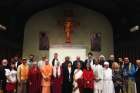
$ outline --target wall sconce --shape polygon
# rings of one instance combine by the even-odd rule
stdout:
[[[4,31],[8,29],[4,26],[0,24],[0,31]]]
[[[139,29],[139,25],[137,25],[133,27],[128,31],[133,32],[140,30]]]

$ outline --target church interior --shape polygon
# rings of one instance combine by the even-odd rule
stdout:
[[[140,0],[0,0],[0,70],[0,93],[140,93],[140,24]]]
[[[68,3],[80,6],[81,7],[88,9],[91,11],[95,11],[103,15],[109,22],[111,26],[112,30],[113,37],[112,38],[113,49],[112,53],[113,53],[118,57],[120,57],[129,56],[132,60],[140,56],[139,51],[140,51],[139,46],[140,46],[139,41],[140,37],[139,36],[139,29],[137,29],[133,31],[131,31],[132,28],[139,27],[140,20],[139,15],[139,11],[140,7],[139,6],[140,2],[137,0],[112,0],[114,1],[108,0],[104,0],[106,1],[100,0],[46,0],[39,0],[41,1],[33,0],[1,0],[0,3],[0,8],[1,12],[0,19],[0,24],[6,27],[6,31],[1,28],[0,35],[1,46],[0,49],[0,57],[2,58],[7,57],[11,57],[11,55],[15,55],[17,54],[21,56],[23,55],[24,34],[25,30],[26,24],[31,17],[32,16],[41,11],[49,9],[61,5],[65,5],[65,3]],[[63,21],[62,17],[61,19],[56,20],[56,25],[58,21]],[[62,12],[58,12],[59,16],[64,14]],[[81,25],[82,25],[82,19],[78,20]],[[64,24],[61,24],[57,26],[61,26]],[[93,23],[96,24],[96,23],[97,22]],[[79,26],[78,25],[77,30]],[[88,24],[91,25],[93,24]],[[94,28],[93,31],[94,33]]]

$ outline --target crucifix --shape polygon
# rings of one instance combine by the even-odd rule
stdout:
[[[65,10],[64,13],[64,21],[63,21],[65,36],[65,43],[72,43],[72,33],[74,29],[75,25],[77,25],[77,24],[74,20],[73,17],[74,19],[73,14],[73,12],[70,8],[69,10]],[[79,25],[80,24],[78,24],[78,25]]]
[[[73,22],[72,17],[67,17],[64,22],[64,29],[66,38],[65,36],[66,40],[64,41],[67,43],[71,43],[72,42],[71,39],[71,34],[73,31]]]

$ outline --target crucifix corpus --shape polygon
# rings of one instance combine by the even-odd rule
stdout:
[[[64,22],[64,29],[66,38],[65,36],[66,40],[64,41],[67,43],[71,43],[72,42],[71,37],[71,35],[73,31],[73,22],[72,17],[66,17],[65,21]]]
[[[65,10],[64,13],[64,17],[65,15],[63,23],[64,27],[65,37],[65,43],[72,43],[72,33],[74,30],[75,25],[79,24],[78,25],[80,24],[78,23],[76,23],[74,19],[72,18],[74,18],[73,13],[74,12],[70,9],[71,10]]]

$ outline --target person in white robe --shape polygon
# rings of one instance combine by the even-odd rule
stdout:
[[[112,70],[113,69],[109,68],[109,62],[104,62],[104,66],[103,75],[103,93],[115,93],[114,89],[114,85],[112,79]]]
[[[78,81],[78,80],[82,78],[82,75],[83,73],[81,69],[81,64],[79,63],[77,63],[77,69],[74,70],[74,74],[73,78],[74,78],[73,84],[74,88],[73,86],[73,92],[71,93],[82,93],[79,91],[81,91],[79,86],[81,86],[77,84],[79,84]]]
[[[94,88],[94,93],[102,93],[103,87],[103,69],[102,65],[99,64],[100,61],[98,60],[96,60],[94,66],[93,64],[92,68],[94,72],[95,77]]]

